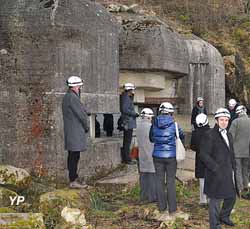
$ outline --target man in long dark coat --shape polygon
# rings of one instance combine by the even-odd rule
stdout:
[[[221,223],[225,224],[229,226],[234,226],[234,223],[230,219],[230,215],[235,203],[236,197],[236,192],[234,175],[235,171],[235,161],[233,147],[232,138],[231,134],[227,132],[227,127],[229,122],[230,116],[230,112],[224,108],[219,108],[215,114],[216,124],[214,128],[205,133],[204,137],[202,140],[200,151],[200,158],[204,163],[206,167],[205,174],[205,180],[204,193],[210,198],[209,205],[209,217],[210,229],[221,229]],[[223,202],[222,208],[219,206]]]
[[[82,184],[77,181],[78,176],[77,171],[78,164],[80,157],[80,152],[86,150],[86,134],[89,129],[87,113],[83,105],[80,100],[80,88],[83,83],[81,79],[77,76],[72,76],[67,80],[67,84],[69,88],[68,92],[65,95],[63,99],[62,108],[64,127],[64,132],[65,148],[68,152],[68,156],[67,163],[68,167],[70,184],[70,188],[84,188],[88,185]]]

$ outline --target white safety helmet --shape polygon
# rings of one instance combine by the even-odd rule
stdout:
[[[174,108],[172,104],[168,102],[164,102],[160,105],[159,110],[159,112],[164,113],[174,113]]]
[[[231,116],[229,111],[225,108],[219,108],[215,113],[215,119],[219,118],[220,117],[228,117],[230,119]]]
[[[154,115],[153,111],[151,111],[153,110],[149,108],[146,108],[142,109],[141,113],[140,113],[143,118],[144,116],[147,117],[153,117]]]
[[[70,76],[67,81],[67,85],[70,87],[79,86],[83,85],[83,82],[81,78],[77,76]]]
[[[197,101],[196,99],[197,102],[204,101],[203,97],[197,97]]]
[[[241,105],[237,107],[236,110],[236,114],[245,113],[247,112],[246,107],[242,105]]]
[[[228,104],[230,107],[234,107],[237,103],[235,99],[230,99],[228,103]]]
[[[134,90],[136,88],[134,84],[130,83],[125,83],[123,86],[125,90]]]
[[[196,116],[196,123],[198,127],[202,127],[207,125],[208,123],[208,119],[206,114],[202,113]]]

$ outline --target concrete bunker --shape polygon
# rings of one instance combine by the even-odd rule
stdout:
[[[199,96],[204,96],[209,113],[213,113],[219,106],[224,106],[225,96],[225,73],[223,60],[219,52],[213,46],[193,35],[188,38],[176,33],[166,24],[161,21],[156,17],[142,16],[124,13],[115,13],[120,20],[122,27],[120,31],[120,86],[127,81],[134,83],[137,87],[135,98],[135,102],[140,106],[148,106],[156,110],[161,102],[168,101],[174,104],[179,114],[190,114],[193,106],[193,102]]]
[[[10,0],[2,3],[0,10],[0,50],[5,50],[0,53],[0,87],[1,95],[0,100],[1,114],[0,118],[1,138],[0,154],[2,163],[32,169],[41,175],[45,174],[54,175],[60,178],[67,178],[66,155],[64,149],[61,103],[63,95],[67,89],[65,82],[70,75],[79,75],[84,80],[83,91],[81,97],[91,115],[90,122],[93,127],[93,118],[96,113],[119,113],[118,78],[119,67],[118,58],[118,29],[115,19],[101,5],[85,0],[56,0],[52,6],[38,0],[19,1]],[[118,152],[120,148],[119,142],[114,139],[97,143],[89,138],[89,151],[82,154],[80,165],[80,175],[87,177],[118,165],[120,161],[120,156]]]

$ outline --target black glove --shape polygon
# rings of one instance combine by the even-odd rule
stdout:
[[[140,115],[140,114],[136,112],[136,116],[134,117],[139,117]]]

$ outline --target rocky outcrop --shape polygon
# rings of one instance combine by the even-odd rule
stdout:
[[[29,185],[31,181],[31,177],[29,173],[25,170],[20,168],[17,168],[13,166],[7,165],[0,165],[0,184],[3,185],[13,186],[14,188],[18,189],[18,190],[27,188]]]
[[[231,98],[233,98],[245,105],[246,105],[249,110],[249,108],[248,104],[250,100],[249,92],[249,88],[248,90],[250,83],[249,78],[246,72],[242,58],[238,52],[236,55],[226,56],[225,55],[224,60],[226,71],[226,87],[227,101]]]

